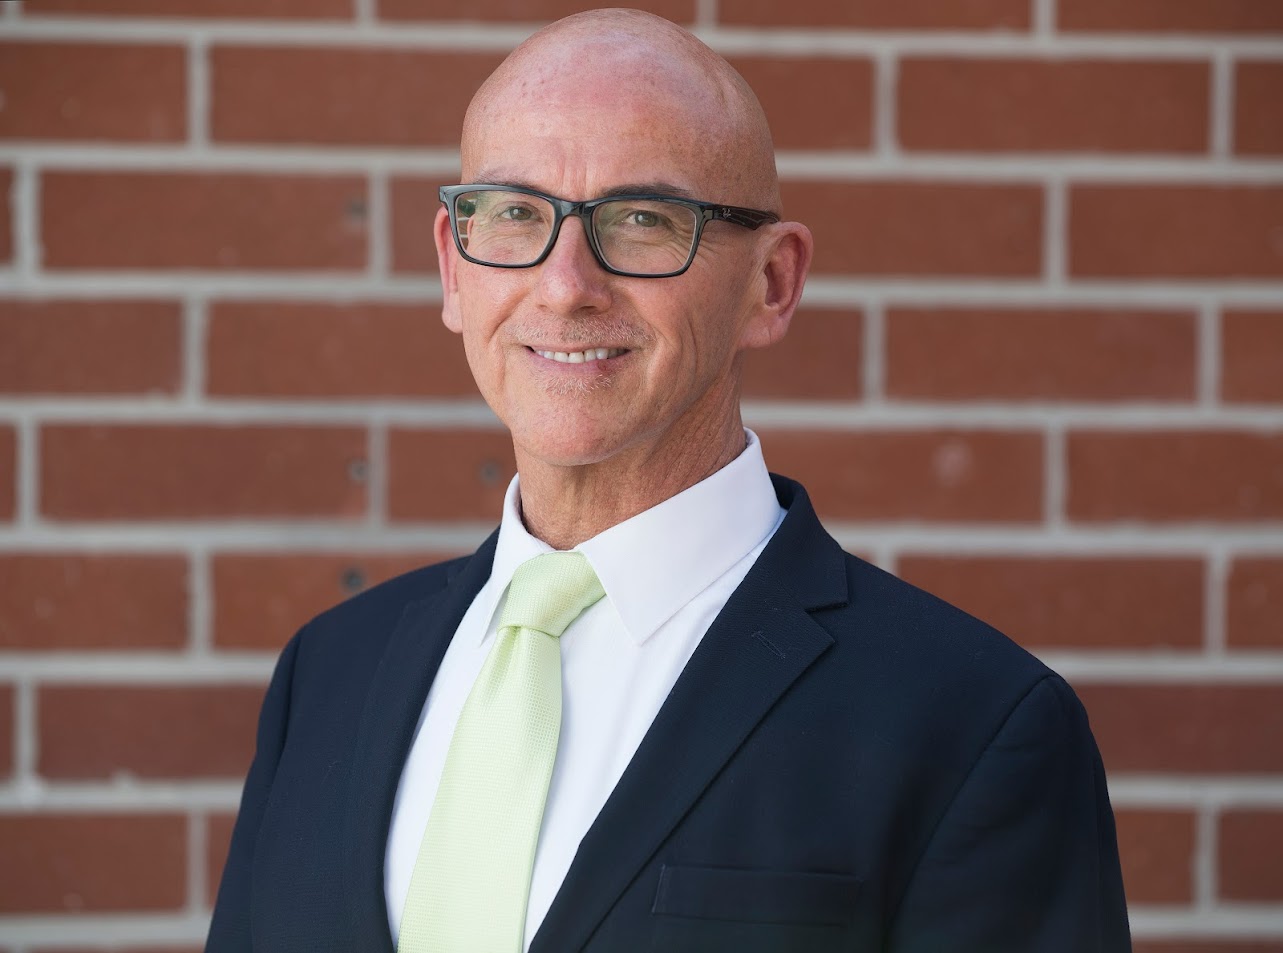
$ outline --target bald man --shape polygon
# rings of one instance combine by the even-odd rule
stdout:
[[[287,644],[267,693],[207,950],[480,953],[854,951],[893,953],[1122,953],[1130,948],[1114,830],[1101,763],[1082,708],[1063,680],[988,626],[843,552],[819,524],[802,486],[767,472],[760,443],[740,420],[742,357],[783,337],[801,294],[813,243],[805,225],[783,220],[769,132],[755,95],[726,62],[681,28],[639,11],[597,11],[560,20],[525,41],[476,93],[463,126],[461,184],[443,188],[435,228],[446,326],[459,334],[481,393],[511,433],[518,468],[495,533],[472,556],[408,573],[315,618]]]

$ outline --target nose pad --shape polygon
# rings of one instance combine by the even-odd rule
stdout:
[[[600,268],[600,263],[592,246],[588,229],[588,224],[580,215],[568,215],[562,220],[559,232],[555,237],[553,246],[549,253],[548,259],[567,253],[567,242],[572,250],[571,253],[577,258],[585,256],[592,261],[594,265]],[[567,237],[568,230],[578,235]]]
[[[567,312],[583,309],[604,309],[610,306],[609,273],[602,267],[591,246],[588,233],[582,220],[577,216],[566,216],[546,259],[539,267],[539,294],[546,306],[553,310]]]

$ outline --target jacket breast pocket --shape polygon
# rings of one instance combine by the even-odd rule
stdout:
[[[651,909],[654,929],[651,949],[668,953],[817,953],[852,949],[860,879],[849,875],[811,872],[664,865]]]

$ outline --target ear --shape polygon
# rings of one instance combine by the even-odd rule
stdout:
[[[773,234],[756,283],[760,289],[757,299],[753,304],[753,313],[744,330],[740,343],[742,348],[763,348],[775,343],[783,338],[799,302],[812,258],[813,240],[810,230],[799,222],[783,222],[768,226]]]
[[[443,294],[442,311],[442,320],[447,328],[456,333],[462,333],[462,320],[459,304],[456,269],[460,260],[454,242],[447,210],[443,207],[438,209],[434,224],[433,234],[437,252]]]

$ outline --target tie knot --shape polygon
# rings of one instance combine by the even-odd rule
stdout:
[[[604,596],[604,591],[592,567],[582,553],[573,551],[548,553],[528,560],[520,565],[514,573],[500,621],[500,629],[515,626],[537,630],[556,638],[587,608]]]

